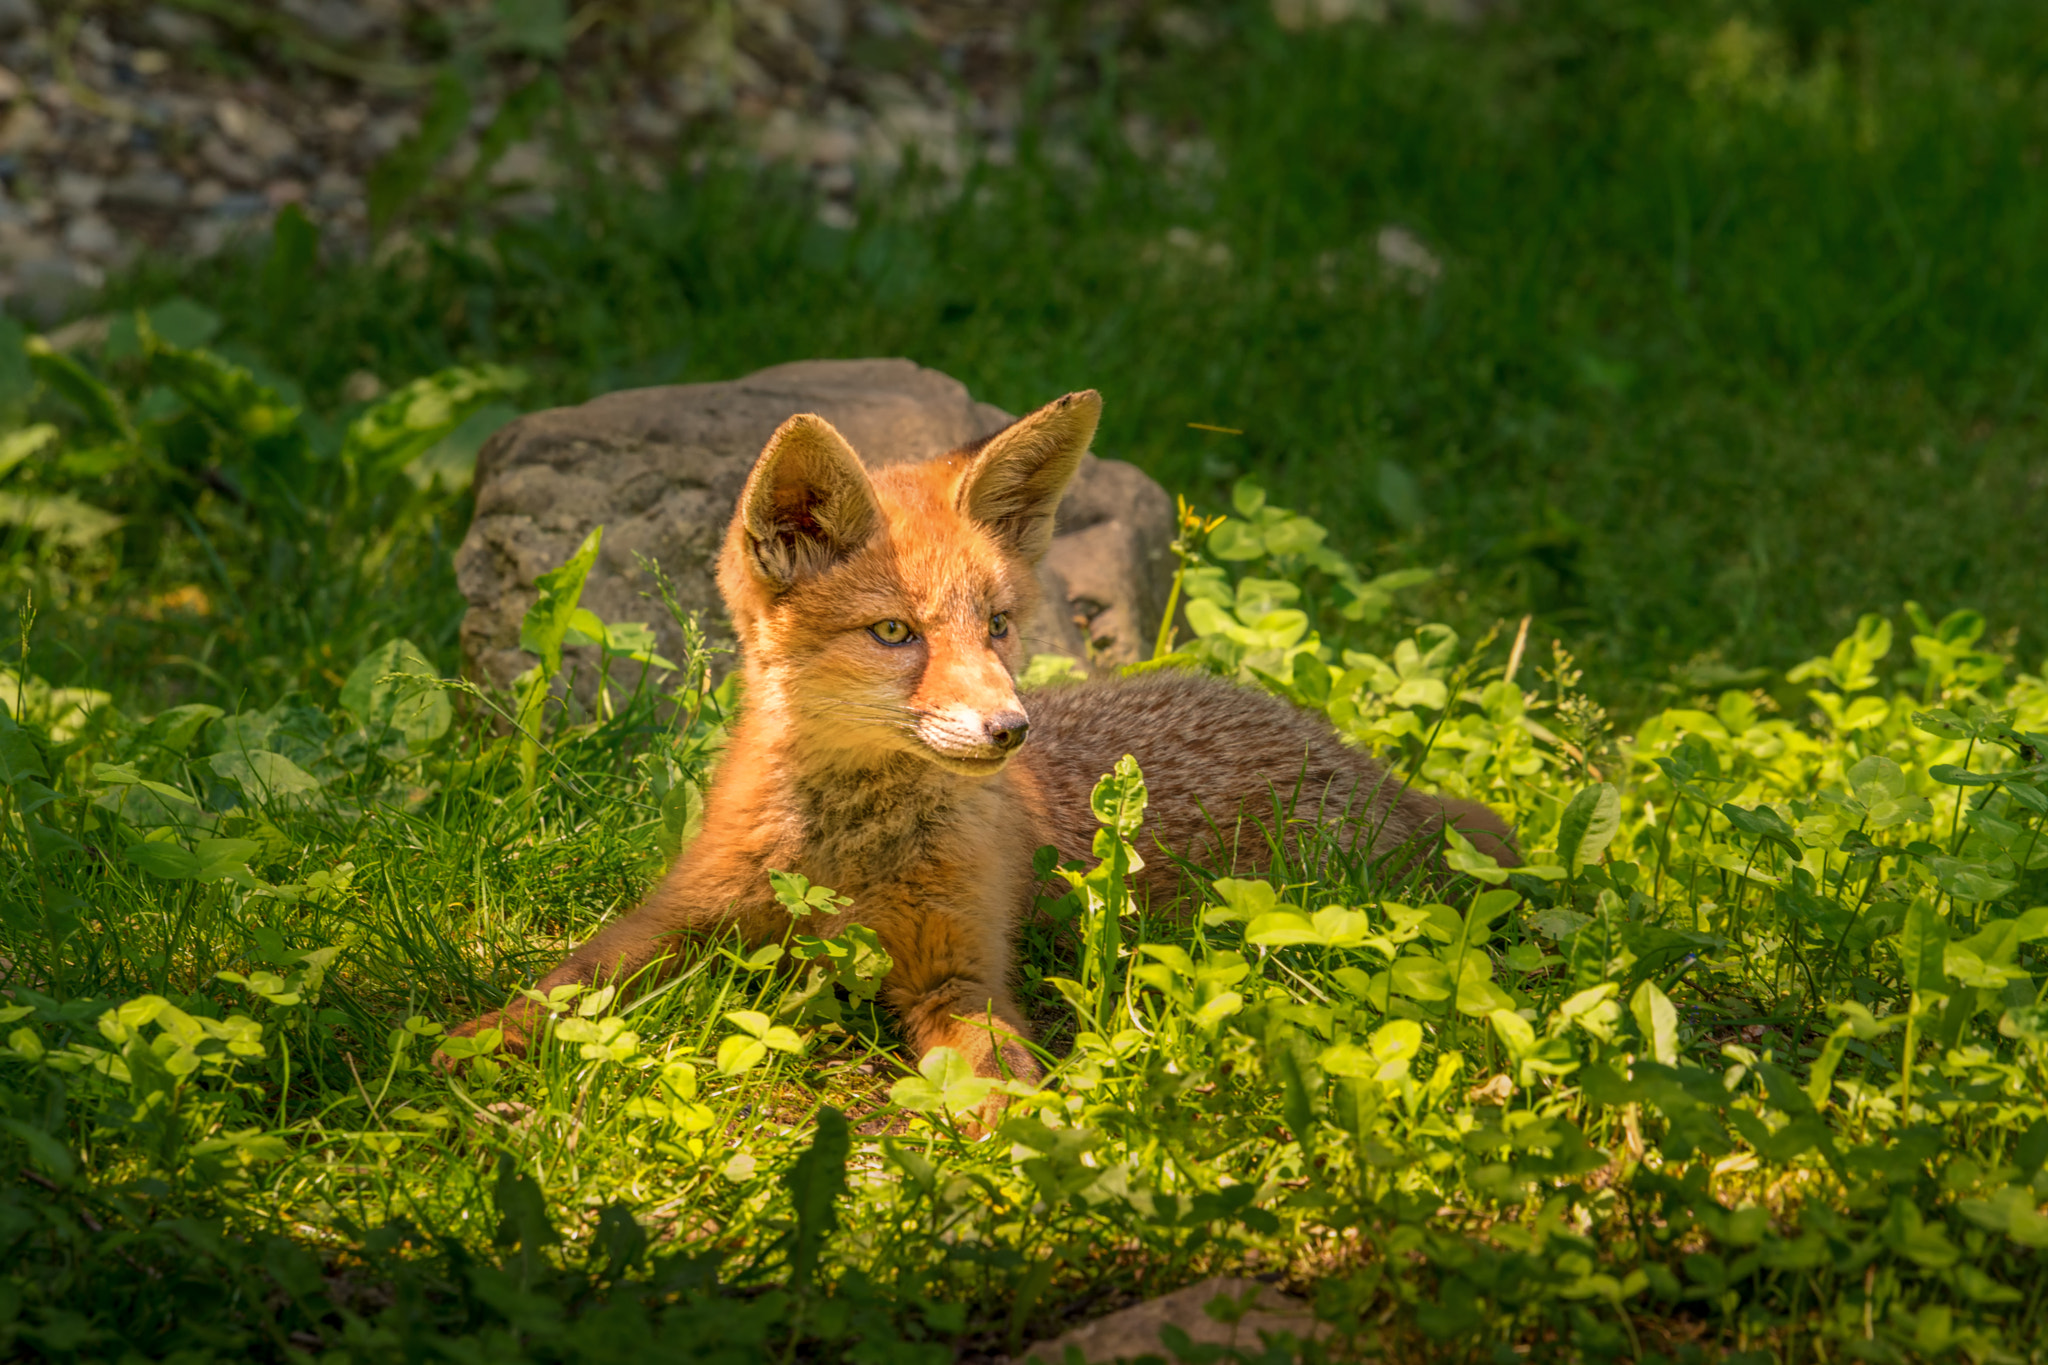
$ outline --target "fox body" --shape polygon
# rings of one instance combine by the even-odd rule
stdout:
[[[796,871],[851,898],[836,924],[806,926],[830,934],[851,920],[872,927],[894,963],[880,991],[918,1056],[942,1044],[963,1053],[982,1075],[1039,1076],[1010,986],[1014,933],[1033,901],[1035,849],[1051,843],[1064,858],[1087,858],[1095,825],[1087,800],[1094,783],[1126,752],[1138,758],[1150,792],[1143,846],[1247,871],[1264,865],[1264,834],[1236,845],[1239,824],[1271,817],[1275,794],[1349,846],[1379,853],[1427,840],[1449,820],[1505,855],[1508,833],[1492,811],[1407,790],[1367,755],[1345,746],[1324,719],[1219,679],[1167,671],[1017,695],[1024,621],[1041,606],[1034,569],[1051,540],[1055,507],[1094,435],[1101,399],[1091,390],[1062,398],[981,443],[924,463],[871,471],[823,418],[794,416],[773,435],[749,478],[723,547],[718,580],[738,638],[745,702],[709,791],[703,830],[644,903],[579,947],[539,988],[630,977],[677,950],[679,937],[736,926],[747,941],[778,941],[789,920],[770,892],[768,870]],[[501,1027],[514,1051],[524,1046],[532,1008],[517,1005],[459,1028]],[[1140,879],[1155,896],[1175,891],[1173,860],[1152,855]]]

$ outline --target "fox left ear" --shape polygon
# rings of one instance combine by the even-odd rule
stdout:
[[[775,593],[785,591],[855,551],[877,532],[881,523],[872,485],[856,453],[829,421],[814,414],[799,414],[786,420],[770,438],[741,495],[734,523],[749,553],[755,571]]]
[[[1094,438],[1103,405],[1098,391],[1088,390],[1069,394],[1024,417],[988,439],[974,457],[962,479],[957,497],[958,509],[993,533],[1007,548],[1034,565],[1043,557],[1052,539],[1056,507]]]

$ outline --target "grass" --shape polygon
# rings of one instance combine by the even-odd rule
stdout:
[[[2044,31],[2011,6],[1545,6],[1473,31],[1402,22],[1288,36],[1251,8],[1217,10],[1218,44],[1181,51],[1137,29],[1135,76],[1104,54],[1098,102],[1067,107],[951,201],[877,189],[852,234],[821,227],[797,188],[727,167],[650,192],[598,184],[555,220],[440,235],[300,278],[255,258],[142,267],[107,302],[148,307],[156,331],[0,377],[26,441],[0,492],[112,508],[121,529],[4,528],[23,656],[0,682],[0,950],[18,970],[6,1057],[0,1328],[11,1351],[55,1357],[605,1359],[663,1349],[714,1358],[936,1359],[1006,1350],[1127,1296],[1247,1265],[1313,1290],[1338,1358],[1991,1359],[2037,1355],[2043,1284],[2042,769],[2036,406]],[[1442,788],[1512,812],[1540,877],[1457,853],[1453,886],[1389,885],[1362,868],[1213,882],[1199,914],[1127,915],[1112,866],[1077,869],[1067,929],[1028,936],[1024,983],[1062,1067],[991,1144],[950,1122],[980,1094],[941,1057],[909,1076],[861,971],[862,943],[787,941],[797,974],[708,950],[658,996],[575,1001],[532,1066],[483,1060],[454,1083],[426,1064],[442,1026],[496,1001],[644,888],[686,833],[729,692],[678,728],[645,696],[603,719],[549,713],[533,774],[453,676],[462,497],[405,478],[407,390],[364,411],[340,398],[356,368],[458,397],[453,417],[818,355],[909,353],[1014,410],[1086,384],[1110,398],[1100,446],[1240,521],[1189,584],[1192,662],[1289,695]],[[1244,474],[1324,526],[1346,561],[1301,556],[1284,513],[1232,485]],[[1128,116],[1215,145],[1214,167],[1132,150]],[[1433,281],[1382,263],[1382,228],[1403,227],[1442,263]],[[1373,577],[1414,564],[1445,569],[1421,587]],[[1510,684],[1512,622],[1536,616]]]

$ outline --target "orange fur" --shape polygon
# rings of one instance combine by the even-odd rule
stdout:
[[[770,440],[743,493],[722,552],[718,579],[739,641],[744,704],[709,794],[703,831],[644,904],[579,947],[539,987],[628,977],[672,953],[681,937],[735,924],[748,942],[780,939],[788,919],[769,893],[768,869],[797,871],[852,898],[838,923],[806,928],[829,934],[851,920],[873,927],[894,963],[882,992],[918,1056],[941,1044],[961,1051],[983,1075],[1039,1076],[1010,986],[1013,936],[1034,895],[1033,851],[1052,843],[1065,859],[1091,856],[1090,789],[1125,752],[1137,756],[1152,794],[1144,837],[1148,853],[1163,848],[1217,868],[1260,869],[1276,793],[1297,832],[1309,821],[1374,854],[1426,842],[1448,820],[1506,861],[1512,837],[1493,811],[1404,788],[1369,756],[1344,745],[1324,718],[1212,677],[1162,672],[1017,696],[1024,619],[1040,606],[1034,567],[1050,540],[1054,508],[1094,435],[1101,399],[1090,390],[1060,399],[983,442],[930,462],[869,472],[830,424],[810,414],[790,418]],[[458,1028],[503,1027],[513,1050],[523,1048],[532,1007],[515,1006]],[[1151,855],[1141,881],[1154,896],[1176,893],[1173,860]],[[914,634],[891,646],[869,627],[902,621]]]

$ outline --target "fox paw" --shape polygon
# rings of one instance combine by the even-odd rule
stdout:
[[[503,1035],[498,1051],[509,1056],[524,1056],[528,1046],[528,1036],[519,1019],[502,1011],[493,1011],[450,1028],[445,1036],[449,1039],[471,1038],[486,1030],[497,1030]],[[469,1059],[466,1055],[453,1055],[444,1047],[436,1050],[432,1057],[434,1064],[445,1072],[458,1072]]]

